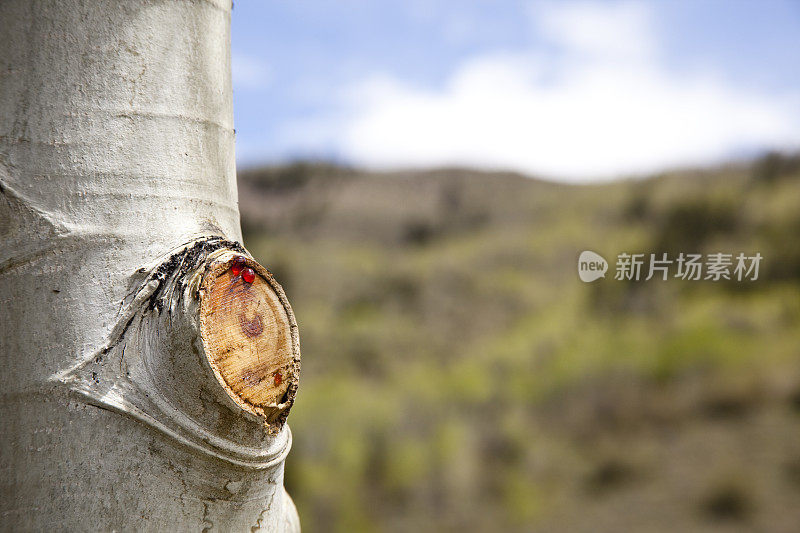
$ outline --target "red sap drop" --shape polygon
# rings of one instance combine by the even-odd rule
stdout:
[[[240,274],[246,263],[244,256],[237,256],[234,260],[231,267],[231,271],[234,276],[238,276]]]
[[[280,372],[275,372],[274,375],[274,382],[275,386],[279,386],[282,382],[282,376]]]
[[[255,273],[253,269],[248,267],[249,268],[245,268],[242,272],[242,279],[248,284],[253,282],[255,278]]]

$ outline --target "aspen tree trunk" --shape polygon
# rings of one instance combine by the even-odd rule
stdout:
[[[0,453],[0,530],[128,531],[299,531],[296,510],[283,488],[283,463],[292,442],[285,421],[298,384],[299,350],[296,322],[279,284],[242,249],[235,177],[230,68],[230,0],[0,0]]]

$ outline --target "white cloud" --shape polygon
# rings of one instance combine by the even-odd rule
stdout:
[[[733,87],[711,74],[676,75],[660,65],[658,44],[649,11],[644,4],[536,4],[532,10],[533,27],[557,52],[546,54],[533,50],[511,54],[488,54],[468,60],[454,70],[442,90],[420,89],[387,76],[373,76],[347,89],[348,115],[342,120],[320,122],[318,131],[326,131],[338,152],[354,162],[375,167],[430,166],[452,164],[511,169],[568,180],[605,178],[623,174],[651,172],[674,166],[709,163],[729,157],[738,150],[765,147],[800,147],[800,94],[782,98]]]
[[[567,51],[602,58],[637,60],[648,60],[653,56],[657,48],[652,27],[652,13],[644,3],[610,3],[574,2],[576,3],[548,4],[532,4],[531,11],[532,25],[552,42],[562,47]]]
[[[239,53],[233,53],[231,66],[232,72],[232,78],[234,89],[262,89],[271,83],[269,69],[259,58]]]

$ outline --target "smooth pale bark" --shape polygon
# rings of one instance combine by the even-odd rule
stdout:
[[[0,524],[4,530],[34,530],[291,531],[299,529],[296,510],[283,489],[283,464],[292,439],[283,413],[272,426],[240,408],[209,369],[199,333],[200,282],[209,268],[242,253],[234,164],[229,35],[230,0],[98,0],[0,1],[0,437]],[[287,312],[295,368],[298,360],[296,325],[280,288],[274,287]],[[289,389],[293,397],[297,376],[292,374]]]

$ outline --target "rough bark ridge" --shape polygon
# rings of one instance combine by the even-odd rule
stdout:
[[[4,0],[0,5],[0,415],[0,525],[13,530],[298,530],[296,510],[283,489],[283,464],[292,440],[285,419],[297,388],[299,349],[295,319],[279,285],[241,248],[234,165],[229,36],[231,0],[62,0],[56,1]],[[204,326],[202,318],[234,317],[242,305],[240,330]],[[228,273],[233,261],[241,261],[256,274],[252,283]],[[228,291],[215,308],[212,291]],[[261,357],[262,346],[275,347],[273,355]]]

